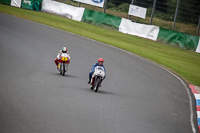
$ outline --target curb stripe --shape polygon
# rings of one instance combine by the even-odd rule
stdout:
[[[196,107],[197,119],[199,131],[200,131],[200,95],[197,90],[197,88],[200,88],[198,86],[190,85],[189,86],[191,89],[192,93],[193,93],[196,100]]]
[[[200,106],[196,106],[198,112],[199,110],[200,112]]]
[[[200,118],[198,118],[198,126],[200,126]]]
[[[189,85],[190,89],[191,87],[192,93],[197,94],[199,94],[195,88],[195,86],[193,85]],[[199,98],[197,99],[200,99],[200,95]]]
[[[196,100],[196,105],[199,106],[200,106],[200,99]]]

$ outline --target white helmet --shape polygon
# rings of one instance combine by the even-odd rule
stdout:
[[[63,53],[67,53],[67,48],[65,47],[63,47],[62,50]]]

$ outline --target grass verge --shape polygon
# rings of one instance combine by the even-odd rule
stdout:
[[[97,26],[81,22],[74,21],[66,18],[49,14],[43,13],[44,12],[39,12],[17,8],[0,4],[0,12],[9,14],[34,21],[60,29],[80,35],[91,39],[106,43],[113,46],[120,48],[156,62],[161,65],[171,70],[188,82],[188,83],[200,86],[200,54],[190,51],[181,49],[171,46],[163,44],[149,40],[121,33],[119,32],[107,29]]]

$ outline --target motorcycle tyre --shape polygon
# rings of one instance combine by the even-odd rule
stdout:
[[[63,62],[63,70],[62,74],[64,77],[65,73],[65,64]]]
[[[100,78],[97,78],[96,81],[95,88],[94,86],[94,91],[97,92],[99,87],[100,82]]]
[[[92,86],[89,88],[92,90],[94,90],[94,87]]]
[[[61,76],[62,74],[62,67],[61,69],[62,66],[60,64],[60,69],[59,69]]]

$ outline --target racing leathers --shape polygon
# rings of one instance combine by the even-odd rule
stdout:
[[[105,65],[100,65],[97,63],[95,63],[92,68],[90,72],[89,73],[89,80],[88,85],[91,81],[91,79],[93,74],[95,70],[95,67],[98,66],[102,66],[104,68],[105,74],[104,80],[106,76],[106,70],[104,66]]]
[[[58,69],[58,64],[60,60],[60,57],[62,54],[63,53],[62,50],[59,50],[58,55],[57,53],[57,57],[54,61],[57,66]],[[66,53],[68,54],[68,58],[69,58],[67,61],[67,65],[68,64],[70,63],[70,56],[68,50]]]

